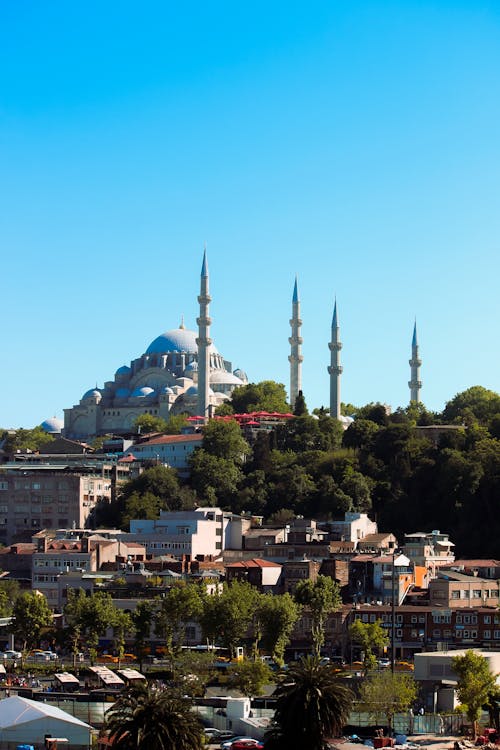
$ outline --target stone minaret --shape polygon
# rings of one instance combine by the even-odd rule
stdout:
[[[419,357],[419,350],[417,336],[416,320],[415,320],[412,342],[412,356],[409,362],[411,369],[411,379],[408,383],[411,392],[410,401],[418,403],[420,402],[420,396],[419,392],[422,387],[422,381],[420,381],[420,367],[422,363]]]
[[[302,338],[300,335],[300,328],[302,324],[300,317],[300,303],[298,293],[297,277],[295,280],[292,302],[292,317],[289,322],[291,326],[291,335],[288,340],[291,346],[290,354],[288,358],[290,365],[290,391],[289,395],[292,408],[295,406],[295,402],[299,392],[302,388],[302,365],[303,357],[301,353]]]
[[[339,420],[341,415],[340,408],[341,401],[340,394],[340,377],[344,368],[340,364],[340,351],[342,347],[340,340],[340,331],[337,316],[337,305],[335,299],[331,330],[331,341],[328,346],[331,352],[331,363],[328,369],[330,376],[330,416]]]
[[[211,299],[209,292],[209,282],[208,269],[205,248],[204,253],[201,274],[200,294],[198,300],[200,307],[200,313],[197,319],[198,329],[198,336],[196,340],[198,351],[198,415],[202,416],[206,419],[210,416],[209,411],[209,390],[210,372],[209,349],[212,342],[209,336],[211,320],[209,316],[209,306]]]

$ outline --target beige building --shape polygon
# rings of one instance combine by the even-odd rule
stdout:
[[[145,559],[145,548],[135,544],[129,547],[121,541],[102,537],[98,534],[79,538],[74,536],[70,533],[68,537],[52,539],[40,537],[39,541],[43,543],[43,551],[34,552],[32,559],[32,589],[37,590],[45,595],[49,604],[53,609],[57,609],[59,605],[59,579],[62,573],[79,572],[77,573],[95,572],[108,563],[119,564],[131,559]]]
[[[497,608],[499,604],[499,591],[500,581],[473,576],[467,575],[454,571],[439,571],[437,577],[429,583],[429,598],[431,606],[440,606],[448,609],[465,608],[485,606]]]

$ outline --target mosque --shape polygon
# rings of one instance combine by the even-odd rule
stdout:
[[[234,388],[248,383],[247,375],[240,369],[232,370],[232,364],[217,351],[210,337],[210,304],[208,263],[204,252],[200,283],[198,328],[197,332],[186,329],[182,321],[179,328],[167,331],[153,340],[143,355],[117,370],[113,381],[106,382],[103,388],[92,388],[85,393],[78,404],[64,410],[64,434],[67,438],[80,440],[103,434],[125,435],[134,432],[134,422],[138,416],[146,413],[168,420],[171,415],[185,414],[206,420],[213,416],[216,408],[230,398]],[[290,348],[290,379],[289,398],[292,406],[302,388],[302,346],[300,308],[297,280],[295,280],[292,301]],[[342,370],[340,359],[341,343],[336,300],[331,327],[330,354],[330,415],[341,421],[345,421],[340,412],[340,389]],[[415,323],[412,344],[411,373],[410,388],[412,401],[419,401],[419,392],[422,384],[419,378],[420,364]],[[46,420],[47,432],[60,432],[62,427],[60,420]]]

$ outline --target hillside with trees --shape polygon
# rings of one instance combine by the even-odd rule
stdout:
[[[159,465],[146,470],[140,477],[126,484],[114,505],[102,508],[96,523],[126,527],[132,517],[157,517],[160,511],[211,505],[235,512],[262,515],[264,519],[284,522],[296,515],[326,520],[341,518],[346,511],[366,512],[376,519],[381,531],[392,531],[401,541],[405,532],[439,529],[450,534],[459,556],[494,557],[497,553],[500,519],[496,504],[500,495],[500,394],[476,385],[450,399],[442,413],[430,413],[422,404],[413,404],[389,414],[381,403],[362,406],[343,405],[355,419],[346,430],[322,408],[309,415],[303,396],[299,401],[295,414],[273,430],[261,431],[251,446],[235,421],[213,420],[205,426],[203,446],[195,450],[191,458],[191,478],[183,483],[174,470]],[[224,413],[263,410],[287,411],[284,385],[267,381],[236,389]]]

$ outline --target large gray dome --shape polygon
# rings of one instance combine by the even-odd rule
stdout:
[[[178,328],[167,331],[156,338],[149,346],[146,351],[146,354],[161,354],[171,352],[183,352],[191,354],[198,354],[198,348],[196,343],[197,333],[193,331],[183,328]],[[212,344],[209,349],[213,353],[217,353],[215,348]]]

